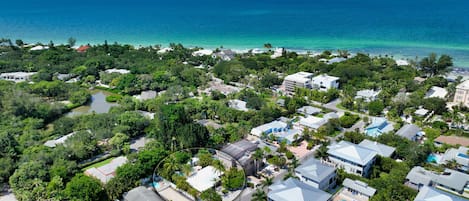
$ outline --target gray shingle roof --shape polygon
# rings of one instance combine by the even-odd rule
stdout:
[[[124,200],[127,201],[162,201],[164,200],[160,197],[154,192],[142,186],[140,186],[131,190],[124,196]]]
[[[395,133],[400,136],[411,140],[412,138],[420,132],[421,132],[421,129],[417,126],[413,124],[406,124],[400,129]]]
[[[435,182],[442,185],[455,189],[461,192],[469,181],[469,175],[450,169],[445,169],[444,173],[439,175],[435,178]]]
[[[298,113],[308,115],[316,114],[321,112],[321,109],[319,108],[314,107],[310,106],[304,106],[298,109],[297,110]]]
[[[352,189],[365,195],[369,197],[373,196],[376,192],[376,189],[373,188],[368,186],[368,184],[358,180],[352,180],[348,178],[346,178],[343,182],[343,186],[348,187],[346,188]]]
[[[295,171],[299,173],[303,176],[316,182],[319,183],[329,176],[335,172],[336,168],[327,165],[320,162],[319,160],[313,158],[306,161],[296,168]]]
[[[313,187],[306,184],[296,179],[290,178],[288,180],[275,184],[269,187],[270,191],[268,194],[269,199],[277,201],[308,201],[312,200],[317,201],[327,201],[331,198],[331,194],[325,192]]]
[[[376,151],[378,154],[379,155],[385,157],[389,157],[394,153],[395,149],[395,148],[389,146],[373,141],[371,141],[367,139],[366,139],[359,143],[360,146]]]

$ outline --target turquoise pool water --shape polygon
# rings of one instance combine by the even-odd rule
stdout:
[[[430,154],[427,158],[426,162],[427,161],[429,163],[437,163],[438,161],[438,159],[436,155],[432,154]]]
[[[159,182],[153,182],[153,184],[152,184],[155,189],[158,189],[160,186]]]

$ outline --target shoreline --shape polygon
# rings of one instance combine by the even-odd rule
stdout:
[[[388,56],[393,58],[396,60],[417,60],[428,55],[431,52],[435,52],[438,54],[447,54],[453,57],[454,68],[460,69],[469,70],[469,53],[465,54],[466,50],[462,50],[458,48],[451,49],[436,47],[424,47],[429,45],[427,45],[412,47],[399,47],[387,46],[387,45],[371,47],[360,47],[362,46],[344,48],[310,47],[295,47],[294,44],[288,46],[276,45],[276,43],[271,43],[275,47],[271,48],[272,50],[276,48],[281,48],[301,54],[311,53],[312,54],[319,54],[327,50],[334,52],[338,50],[347,50],[350,54],[363,53],[372,56]],[[108,44],[112,44],[116,43],[122,45],[130,45],[137,49],[141,47],[146,47],[159,45],[161,48],[168,47],[170,43],[181,44],[189,48],[200,48],[213,50],[222,47],[226,49],[230,49],[238,53],[244,53],[250,50],[268,51],[263,46],[264,43],[269,43],[271,42],[260,42],[259,45],[239,45],[235,44],[219,45],[207,44],[207,41],[202,41],[199,45],[195,45],[194,42],[181,41],[173,42],[150,42],[146,41],[136,42],[128,42],[121,40],[125,42],[120,42],[112,40],[108,40]],[[104,41],[96,41],[81,42],[81,40],[74,46],[87,45],[85,44],[94,45],[100,45],[104,44]],[[33,45],[39,43],[46,45],[49,43],[47,42],[29,42],[34,40],[25,39],[24,42]],[[55,44],[59,44],[63,45],[66,44],[66,40],[52,40]],[[451,54],[459,51],[464,51],[464,52],[456,54]],[[459,58],[462,54],[464,58]]]

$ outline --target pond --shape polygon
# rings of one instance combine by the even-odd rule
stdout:
[[[89,114],[93,112],[97,113],[98,114],[105,113],[109,112],[110,108],[119,104],[115,103],[112,103],[106,102],[106,97],[112,94],[110,93],[105,91],[97,90],[93,90],[92,93],[91,101],[89,105],[81,106],[74,109],[68,113],[67,114],[68,117],[72,117],[84,114]]]

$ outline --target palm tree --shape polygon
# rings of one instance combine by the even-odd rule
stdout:
[[[264,43],[264,48],[269,49],[269,52],[270,50],[272,47],[272,45],[270,43],[266,43],[265,45]]]
[[[447,168],[452,169],[458,169],[462,166],[454,159],[448,161],[447,162],[444,166]]]
[[[327,152],[328,150],[327,146],[323,145],[321,145],[317,151],[316,150],[315,157],[318,158],[324,159],[328,156]]]
[[[452,59],[450,56],[446,55],[441,55],[437,60],[437,56],[435,53],[431,53],[429,56],[422,59],[419,64],[420,65],[420,69],[431,77],[432,77],[439,74],[448,72],[450,67],[453,65]]]
[[[293,169],[297,168],[300,164],[297,158],[295,157],[293,157],[289,165],[290,165],[290,168]]]
[[[261,182],[261,186],[264,188],[269,186],[273,184],[273,178],[271,177],[267,177]]]
[[[165,161],[163,165],[163,172],[167,178],[170,178],[172,174],[176,171],[180,169],[180,165],[173,156],[169,156]]]
[[[225,171],[225,167],[223,163],[219,160],[213,160],[212,165],[218,173],[221,173]]]
[[[267,200],[267,196],[265,192],[263,190],[259,189],[257,189],[255,193],[253,195],[251,201],[265,201]]]
[[[259,161],[259,160],[263,160],[264,156],[264,154],[263,150],[259,149],[255,149],[257,150],[252,154],[252,158],[254,159],[255,163],[255,175],[258,175]]]
[[[187,177],[190,176],[190,175],[192,171],[192,166],[188,164],[182,164],[180,168],[182,173]]]
[[[288,173],[284,175],[283,180],[286,180],[290,178],[298,178],[292,171],[288,171]]]

